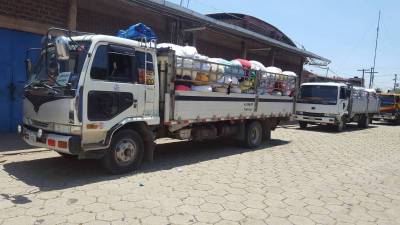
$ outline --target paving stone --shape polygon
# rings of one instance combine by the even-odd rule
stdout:
[[[14,225],[19,224],[23,225],[28,224],[34,224],[36,220],[35,217],[31,216],[17,216],[19,217],[15,217],[6,219],[5,218],[2,224],[3,225]]]
[[[182,225],[191,224],[195,222],[195,220],[193,216],[188,214],[177,214],[173,215],[168,218],[171,223],[174,224],[178,224]]]
[[[219,214],[223,219],[228,220],[235,221],[239,221],[243,219],[244,218],[245,218],[242,213],[235,211],[230,210],[226,210],[219,213]]]
[[[165,225],[169,224],[169,223],[166,217],[156,216],[151,216],[144,218],[142,221],[143,224],[146,225]]]
[[[265,220],[266,224],[271,225],[293,225],[293,223],[289,221],[289,220],[285,218],[277,217],[271,216],[273,217],[270,217],[266,219]]]
[[[96,219],[98,220],[107,221],[112,222],[110,221],[121,220],[123,217],[124,219],[124,214],[122,212],[113,210],[108,210],[106,211],[102,211],[97,213],[96,215]]]
[[[314,225],[315,223],[315,222],[308,218],[303,216],[292,215],[288,217],[288,220],[292,222],[293,224],[298,225]]]
[[[87,161],[75,161],[72,167],[68,161],[58,161],[59,157],[53,152],[45,152],[30,154],[7,156],[7,161],[0,165],[0,224],[120,224],[247,224],[251,225],[262,224],[306,224],[336,225],[361,224],[395,225],[400,224],[400,196],[398,171],[400,171],[398,144],[400,133],[400,127],[374,124],[372,129],[354,129],[350,132],[342,133],[325,132],[314,126],[302,131],[293,126],[277,129],[274,133],[274,138],[266,149],[251,151],[217,143],[210,142],[203,146],[190,143],[179,143],[182,148],[174,146],[172,153],[157,155],[154,165],[145,165],[142,171],[121,176],[109,176],[86,170]],[[190,156],[186,148],[191,148]]]
[[[95,219],[95,214],[93,213],[84,212],[80,212],[68,216],[67,219],[69,223],[73,223],[78,224],[89,222]]]
[[[206,223],[215,223],[221,220],[221,218],[217,213],[205,212],[197,212],[195,216],[198,221]]]
[[[220,212],[224,210],[224,209],[220,204],[210,203],[205,203],[201,205],[200,204],[200,209],[205,212]]]

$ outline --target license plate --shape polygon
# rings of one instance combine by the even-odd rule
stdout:
[[[34,142],[36,142],[36,135],[30,133],[28,136],[29,141]]]

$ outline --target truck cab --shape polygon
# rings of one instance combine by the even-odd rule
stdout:
[[[303,83],[300,88],[296,104],[296,110],[295,119],[299,121],[300,127],[305,128],[309,124],[341,125],[340,122],[344,116],[349,114],[349,108],[351,89],[348,85],[340,83]]]
[[[29,79],[26,85],[23,103],[23,124],[18,128],[24,140],[30,145],[52,149],[63,155],[78,155],[83,158],[87,157],[91,150],[99,150],[106,149],[110,144],[110,138],[115,130],[120,126],[131,121],[140,122],[149,127],[160,124],[158,97],[158,74],[155,44],[150,42],[146,43],[111,36],[99,35],[83,35],[71,37],[58,36],[46,41],[43,45],[40,56],[34,65],[28,63],[29,73]]]

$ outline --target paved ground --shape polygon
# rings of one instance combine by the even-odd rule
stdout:
[[[0,137],[0,154],[5,153],[3,152],[9,153],[13,152],[26,151],[31,151],[38,148],[34,148],[25,143],[21,138],[19,138],[17,134],[13,134],[9,133],[11,134],[1,134]]]
[[[295,127],[280,128],[273,135],[273,140],[267,148],[254,151],[248,151],[221,143],[211,142],[200,144],[174,143],[159,145],[154,165],[145,165],[140,172],[122,176],[106,176],[94,161],[65,160],[51,152],[45,152],[22,155],[6,156],[0,164],[0,224],[127,224],[269,224],[273,225],[296,224],[400,224],[400,127],[384,125],[374,125],[371,129],[361,130],[352,127],[350,131],[341,133],[327,132],[319,127],[314,127],[302,132]]]

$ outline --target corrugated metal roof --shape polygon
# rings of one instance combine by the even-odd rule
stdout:
[[[195,11],[185,8],[173,3],[163,0],[126,0],[128,1],[137,3],[160,10],[165,11],[171,14],[182,17],[190,19],[204,24],[209,27],[212,27],[223,30],[230,33],[238,35],[242,37],[253,39],[271,46],[277,47],[302,56],[320,60],[325,62],[330,63],[330,60],[308,51],[304,50],[298,48],[279,41],[275,40],[271,38],[235,25],[230,24],[220,21],[199,13]]]

